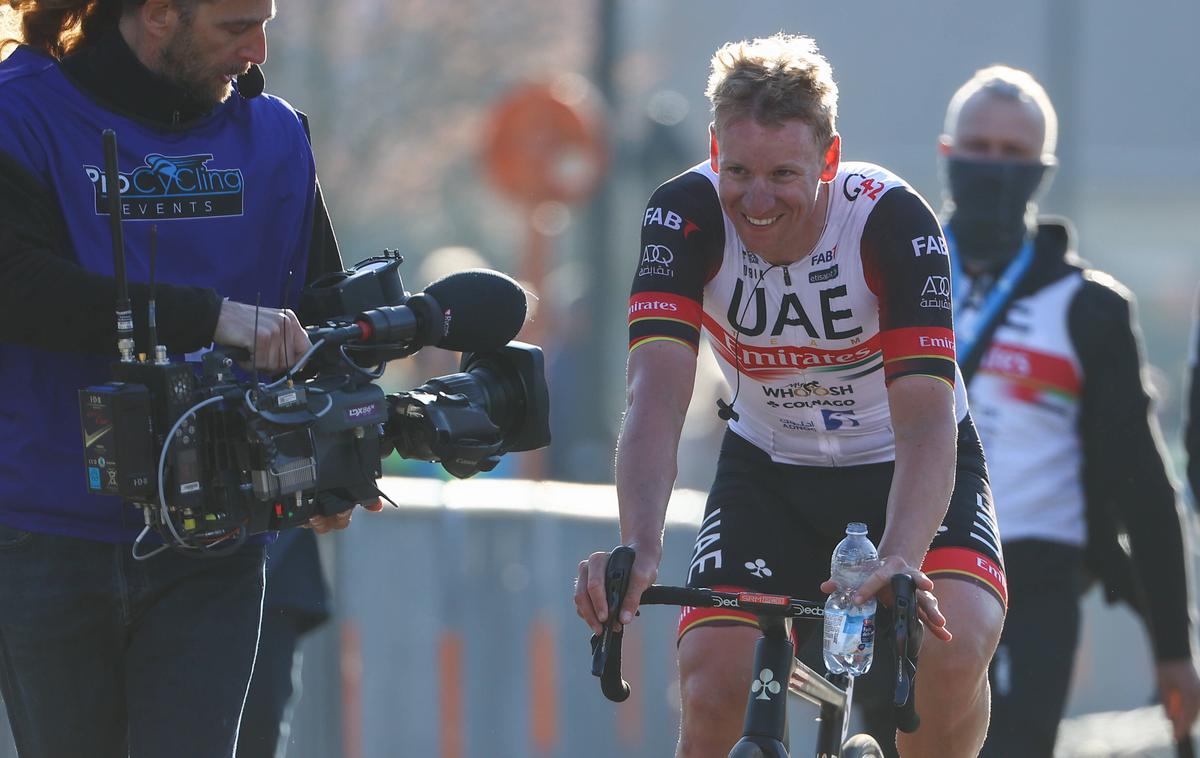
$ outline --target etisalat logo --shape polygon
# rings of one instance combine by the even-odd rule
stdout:
[[[146,154],[143,165],[128,173],[119,173],[119,191],[122,201],[124,218],[133,220],[241,216],[243,211],[244,180],[240,169],[211,167],[207,165],[214,157],[211,153],[182,156]],[[109,211],[109,188],[104,169],[91,165],[84,165],[84,170],[95,191],[95,211],[97,215],[107,215]]]

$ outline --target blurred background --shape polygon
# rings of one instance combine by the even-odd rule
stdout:
[[[735,3],[712,0],[344,0],[286,0],[268,31],[267,89],[309,114],[323,189],[347,264],[392,247],[405,255],[405,288],[415,292],[445,273],[471,266],[495,267],[519,278],[535,294],[533,319],[521,337],[545,346],[551,391],[553,446],[543,454],[509,456],[497,471],[470,484],[506,477],[584,484],[610,483],[612,452],[623,404],[626,299],[639,253],[638,238],[645,201],[656,185],[706,158],[709,111],[703,95],[711,53],[723,42],[785,31],[813,36],[833,66],[841,90],[839,124],[845,159],[876,161],[904,177],[937,207],[942,203],[936,145],[950,94],[978,68],[997,62],[1027,69],[1044,84],[1058,111],[1060,169],[1042,209],[1074,220],[1082,256],[1127,284],[1137,296],[1160,422],[1178,475],[1182,473],[1180,430],[1191,317],[1200,268],[1200,94],[1195,48],[1200,6],[1195,0],[1009,0],[1003,4],[926,0],[833,3],[775,0]],[[465,489],[431,482],[446,477],[435,467],[392,459],[387,474],[431,481],[393,480],[388,490],[442,525],[439,538],[463,528],[456,519],[508,502],[507,518],[587,523],[575,537],[555,543],[562,560],[506,563],[558,574],[547,587],[551,638],[572,651],[561,667],[582,670],[584,644],[567,596],[576,561],[616,541],[613,497],[605,488],[503,490],[500,484]],[[1146,646],[1137,621],[1092,597],[1071,715],[1143,704],[1150,692]],[[345,685],[347,621],[369,628],[374,601],[355,601],[352,572],[388,571],[386,560],[361,566],[366,515],[345,534],[324,544],[343,623],[313,640],[319,688]],[[712,400],[725,394],[706,348],[681,457],[679,486],[703,491],[710,483],[720,431]],[[486,726],[477,736],[421,755],[605,755],[571,742],[583,733],[593,746],[607,743],[589,732],[553,731],[520,749],[489,747]],[[410,360],[393,362],[384,381],[387,390],[407,389],[456,367],[455,357],[430,348]],[[309,735],[318,755],[406,755],[406,750],[348,738],[344,721]],[[456,552],[411,567],[421,573],[441,560],[457,562],[463,587],[475,587],[492,573]],[[683,492],[678,536],[667,535],[681,565],[698,501]],[[606,709],[587,676],[564,686],[564,697]],[[544,586],[519,574],[502,579],[516,598]],[[461,611],[438,606],[468,628],[476,625]],[[398,611],[389,623],[410,627],[415,620]],[[669,633],[663,631],[661,657],[670,659]],[[425,575],[386,574],[425,584]],[[482,669],[469,669],[463,679],[487,678]],[[539,502],[535,515],[510,515]],[[546,531],[528,549],[544,551]],[[671,672],[656,673],[668,690]]]
[[[653,187],[706,157],[709,110],[703,95],[711,52],[724,41],[785,31],[811,34],[832,63],[841,91],[839,124],[846,158],[877,161],[905,177],[938,208],[941,199],[935,144],[951,92],[977,68],[999,62],[1027,69],[1045,85],[1059,112],[1061,168],[1042,209],[1074,219],[1082,255],[1126,283],[1138,297],[1166,441],[1177,451],[1187,328],[1200,266],[1200,186],[1189,180],[1200,168],[1200,83],[1192,50],[1200,5],[1188,0],[1021,0],[984,4],[936,0],[840,3],[758,0],[750,5],[706,0],[507,0],[503,2],[408,0],[331,3],[291,0],[272,24],[268,87],[310,115],[321,177],[345,257],[351,262],[390,246],[406,254],[405,283],[414,292],[429,282],[422,267],[441,247],[462,246],[478,251],[482,261],[528,281],[537,269],[535,329],[555,367],[554,442],[544,473],[559,480],[608,481],[613,440],[623,405],[625,303],[637,256],[641,213]],[[515,90],[532,82],[560,85],[558,95],[593,120],[588,138],[568,142],[549,171],[587,173],[592,139],[599,139],[603,174],[569,199],[519,197],[498,188],[486,160],[498,113]],[[710,445],[718,422],[702,402],[688,438]],[[705,465],[682,471],[681,484],[707,488],[709,455],[696,454]],[[420,374],[417,362],[394,366],[398,381],[414,381]],[[700,381],[698,392],[715,397],[712,381]],[[511,142],[501,149],[523,156]]]

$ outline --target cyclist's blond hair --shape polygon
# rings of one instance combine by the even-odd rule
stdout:
[[[810,37],[781,33],[764,38],[727,43],[714,53],[706,94],[712,104],[716,128],[720,130],[733,119],[749,116],[764,125],[778,126],[789,120],[799,119],[813,129],[819,148],[828,148],[836,131],[837,101],[838,91],[830,65]]]

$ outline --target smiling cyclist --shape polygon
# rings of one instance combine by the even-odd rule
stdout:
[[[916,694],[923,727],[898,739],[905,756],[975,756],[984,740],[989,706],[987,667],[1003,624],[1006,588],[983,452],[970,417],[955,358],[947,248],[936,218],[926,202],[898,176],[875,164],[843,161],[836,121],[837,90],[829,64],[807,37],[782,35],[725,45],[714,55],[708,92],[714,111],[710,158],[661,185],[652,195],[642,220],[642,246],[629,307],[628,409],[618,444],[616,477],[622,541],[638,551],[620,621],[629,624],[642,591],[658,576],[666,506],[675,481],[679,436],[692,392],[701,330],[715,351],[733,397],[718,412],[729,424],[687,576],[688,586],[750,590],[810,598],[829,591],[829,557],[849,521],[865,522],[880,554],[880,567],[859,589],[860,600],[878,593],[894,573],[908,573],[917,581],[920,611],[934,637],[923,647]],[[678,756],[726,756],[739,735],[751,674],[752,649],[759,634],[752,616],[729,609],[685,609],[678,632],[683,715]],[[576,610],[595,632],[609,614],[602,587],[606,553],[597,552],[580,564]]]

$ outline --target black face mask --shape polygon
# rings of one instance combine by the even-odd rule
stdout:
[[[954,237],[956,251],[964,260],[988,271],[1007,263],[1019,251],[1026,237],[1036,226],[1036,205],[1033,200],[1049,182],[1055,165],[1051,162],[984,161],[951,156],[946,159],[949,216],[948,225]]]

